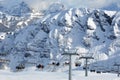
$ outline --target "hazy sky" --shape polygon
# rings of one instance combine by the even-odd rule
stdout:
[[[120,0],[1,0],[0,1],[3,1],[4,4],[6,4],[6,6],[9,6],[17,4],[19,1],[24,1],[28,3],[29,5],[30,6],[37,9],[39,8],[40,9],[45,9],[46,8],[51,4],[55,2],[59,2],[58,1],[62,3],[67,7],[81,7],[96,8],[102,8],[108,6],[112,4],[116,4],[116,6],[120,7]]]

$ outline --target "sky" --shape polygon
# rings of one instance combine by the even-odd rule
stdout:
[[[120,0],[0,0],[1,1],[7,6],[10,7],[8,6],[14,5],[20,2],[20,1],[24,1],[28,4],[29,4],[30,7],[37,9],[45,9],[51,4],[55,2],[60,2],[64,4],[67,8],[75,7],[79,7],[92,8],[103,8],[107,7],[112,6],[113,3],[115,7],[120,8]]]

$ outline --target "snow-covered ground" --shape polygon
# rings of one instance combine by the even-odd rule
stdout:
[[[11,72],[8,70],[0,70],[0,80],[68,80],[68,72],[47,72],[43,71],[43,72],[41,71],[33,70],[18,72]],[[76,71],[76,70],[72,72],[72,80],[120,80],[120,79],[118,76],[117,78],[117,74],[113,74],[103,73],[100,74],[94,73],[89,72],[89,73],[88,77],[85,77],[84,75],[84,71]]]

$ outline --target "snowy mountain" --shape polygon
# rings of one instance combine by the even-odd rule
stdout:
[[[34,66],[38,64],[41,64],[45,66],[45,70],[50,71],[52,67],[48,66],[53,62],[58,63],[59,61],[60,65],[61,66],[57,68],[59,68],[63,67],[64,61],[68,61],[68,57],[62,55],[60,55],[64,53],[65,49],[69,50],[71,49],[75,49],[79,55],[73,58],[73,62],[78,62],[78,61],[84,65],[84,61],[82,60],[78,60],[79,57],[84,56],[91,56],[95,58],[89,62],[94,64],[93,62],[97,63],[99,65],[104,62],[105,65],[102,67],[108,67],[109,65],[113,66],[115,62],[116,63],[119,63],[119,54],[120,46],[119,42],[120,36],[120,12],[114,11],[93,10],[84,8],[77,8],[65,9],[64,6],[58,3],[53,5],[47,10],[44,13],[40,12],[33,12],[23,1],[21,4],[13,8],[10,12],[11,13],[7,13],[3,12],[0,8],[0,55],[1,59],[5,59],[10,60],[9,64],[7,65],[10,69],[15,70],[16,66],[23,64],[27,67],[32,66]]]
[[[11,14],[15,16],[21,16],[27,13],[33,12],[32,11],[29,7],[25,2],[21,2],[19,5],[13,6],[11,10],[10,9],[9,14]]]
[[[25,16],[24,15],[32,12],[32,9],[30,8],[29,7],[25,2],[19,2],[18,4],[11,6],[10,7],[10,8],[5,7],[4,4],[1,4],[0,7],[0,11],[8,14],[12,16],[19,16],[17,17],[21,16]]]

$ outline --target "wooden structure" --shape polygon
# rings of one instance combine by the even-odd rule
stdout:
[[[4,63],[9,62],[10,62],[10,60],[4,59],[0,59],[0,62],[6,62]]]

